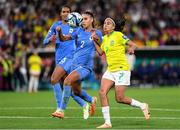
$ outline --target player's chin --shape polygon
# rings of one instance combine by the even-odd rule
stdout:
[[[104,28],[103,30],[106,35],[108,33],[108,29]]]
[[[82,27],[85,28],[87,27],[86,24],[82,24]]]

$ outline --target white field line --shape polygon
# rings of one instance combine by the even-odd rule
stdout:
[[[55,109],[55,107],[0,107],[0,110],[29,110],[36,109],[34,110],[39,109],[41,109],[39,110],[44,109]],[[155,111],[167,111],[176,112],[180,112],[180,109],[176,109],[166,108],[150,108],[150,110]],[[138,109],[136,108],[119,107],[110,107],[110,109],[115,110],[117,109],[122,110],[127,110]],[[68,107],[66,108],[71,110],[76,109],[74,110],[78,109],[81,109],[81,107]],[[97,109],[101,109],[101,107],[97,107]]]
[[[28,129],[0,129],[3,130],[98,130],[96,129],[32,129],[26,128]],[[173,130],[171,129],[148,129],[150,128],[144,129],[140,129],[142,128],[138,129],[130,129],[122,128],[124,129],[120,128],[114,129],[111,128],[110,130],[141,130],[139,129],[144,130]],[[106,129],[100,129],[103,130],[108,130]],[[172,129],[175,130],[180,130],[178,129]]]
[[[50,119],[54,117],[45,117],[47,116],[42,117],[30,116],[0,116],[0,119]],[[180,120],[180,117],[151,117],[151,119],[160,120]],[[113,119],[144,119],[144,117],[139,117],[133,116],[135,117],[110,117]],[[81,117],[65,117],[65,119],[84,119]],[[95,119],[99,119],[104,118],[100,116],[97,116],[93,117],[89,117]]]

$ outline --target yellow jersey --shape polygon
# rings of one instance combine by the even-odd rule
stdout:
[[[41,66],[42,62],[40,56],[36,55],[31,55],[28,60],[28,63],[30,67],[30,71],[34,71],[39,72],[41,71]]]
[[[129,70],[130,70],[130,67],[127,59],[125,53],[126,44],[129,40],[125,35],[120,32],[116,31],[114,31],[109,34],[110,35],[105,35],[103,38],[102,45],[101,43],[101,48],[104,52],[105,53],[108,66],[107,70],[111,72],[119,71],[124,70],[124,71]]]

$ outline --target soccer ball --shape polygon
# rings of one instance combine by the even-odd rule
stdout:
[[[79,13],[75,12],[73,12],[69,14],[68,17],[67,21],[68,21],[69,26],[74,28],[80,26],[82,22],[83,18],[82,17]]]

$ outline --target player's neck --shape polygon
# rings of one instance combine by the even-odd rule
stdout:
[[[88,27],[84,29],[87,31],[90,32],[95,29],[91,26]]]
[[[110,36],[114,31],[115,30],[110,30],[112,31],[107,32],[107,35]]]

